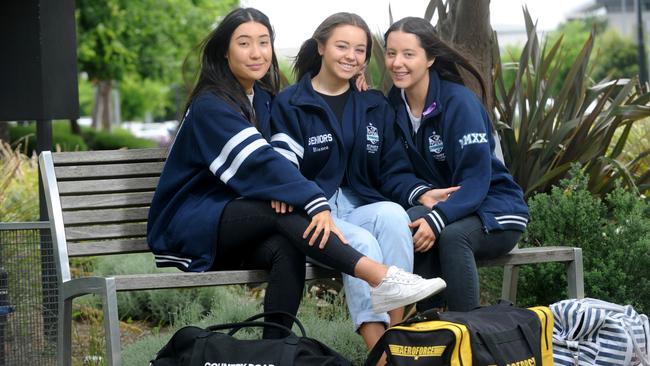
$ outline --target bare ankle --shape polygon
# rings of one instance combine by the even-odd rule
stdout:
[[[360,258],[355,267],[354,271],[355,277],[359,278],[367,282],[371,287],[375,287],[379,285],[386,275],[388,267],[369,258],[364,256]]]

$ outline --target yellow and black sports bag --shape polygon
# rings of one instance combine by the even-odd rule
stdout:
[[[468,312],[445,312],[427,311],[388,329],[370,352],[365,365],[370,366],[376,365],[382,353],[386,352],[388,365],[398,366],[409,365],[427,366],[450,365],[477,366],[544,366],[553,365],[552,343],[553,327],[553,317],[548,307],[519,308],[507,303],[503,302],[498,304],[479,308]]]

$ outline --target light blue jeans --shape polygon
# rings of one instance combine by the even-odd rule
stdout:
[[[335,225],[340,229],[351,246],[359,252],[380,263],[397,266],[412,273],[414,256],[412,235],[408,225],[410,221],[404,209],[396,203],[385,201],[364,205],[355,192],[348,188],[339,188],[329,200]],[[346,296],[346,300],[353,323],[356,332],[363,323],[372,322],[381,322],[389,326],[389,317],[387,313],[375,314],[372,308],[369,285],[364,281],[348,275],[342,276]]]

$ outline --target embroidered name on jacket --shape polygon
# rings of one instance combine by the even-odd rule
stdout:
[[[439,135],[434,131],[431,136],[428,137],[429,150],[433,155],[434,159],[440,161],[444,161],[446,157],[445,153],[443,152],[444,148],[444,144],[440,135]]]
[[[329,146],[314,146],[315,145],[325,145],[333,141],[333,139],[332,134],[327,133],[329,134],[323,134],[310,137],[309,136],[308,142],[308,146],[313,146],[312,151],[315,152],[327,150],[329,149]]]
[[[368,154],[369,153],[374,154],[378,151],[379,133],[377,128],[376,128],[370,121],[366,127],[367,139],[367,145],[366,145]]]
[[[468,145],[475,144],[488,143],[487,137],[487,133],[471,133],[463,136],[463,138],[459,139],[459,141],[461,148],[463,148]]]

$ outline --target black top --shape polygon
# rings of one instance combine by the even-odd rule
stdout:
[[[330,107],[338,122],[342,126],[344,147],[348,154],[351,150],[354,143],[354,123],[349,123],[346,126],[343,122],[343,117],[346,105],[352,90],[352,87],[338,95],[330,96],[332,95],[326,95],[316,91],[316,92],[326,103]],[[339,186],[349,186],[346,178],[347,174],[345,174]]]
[[[332,96],[323,94],[319,92],[315,92],[323,98],[333,112],[339,123],[342,123],[342,120],[345,106],[352,89],[350,88],[341,94]]]

